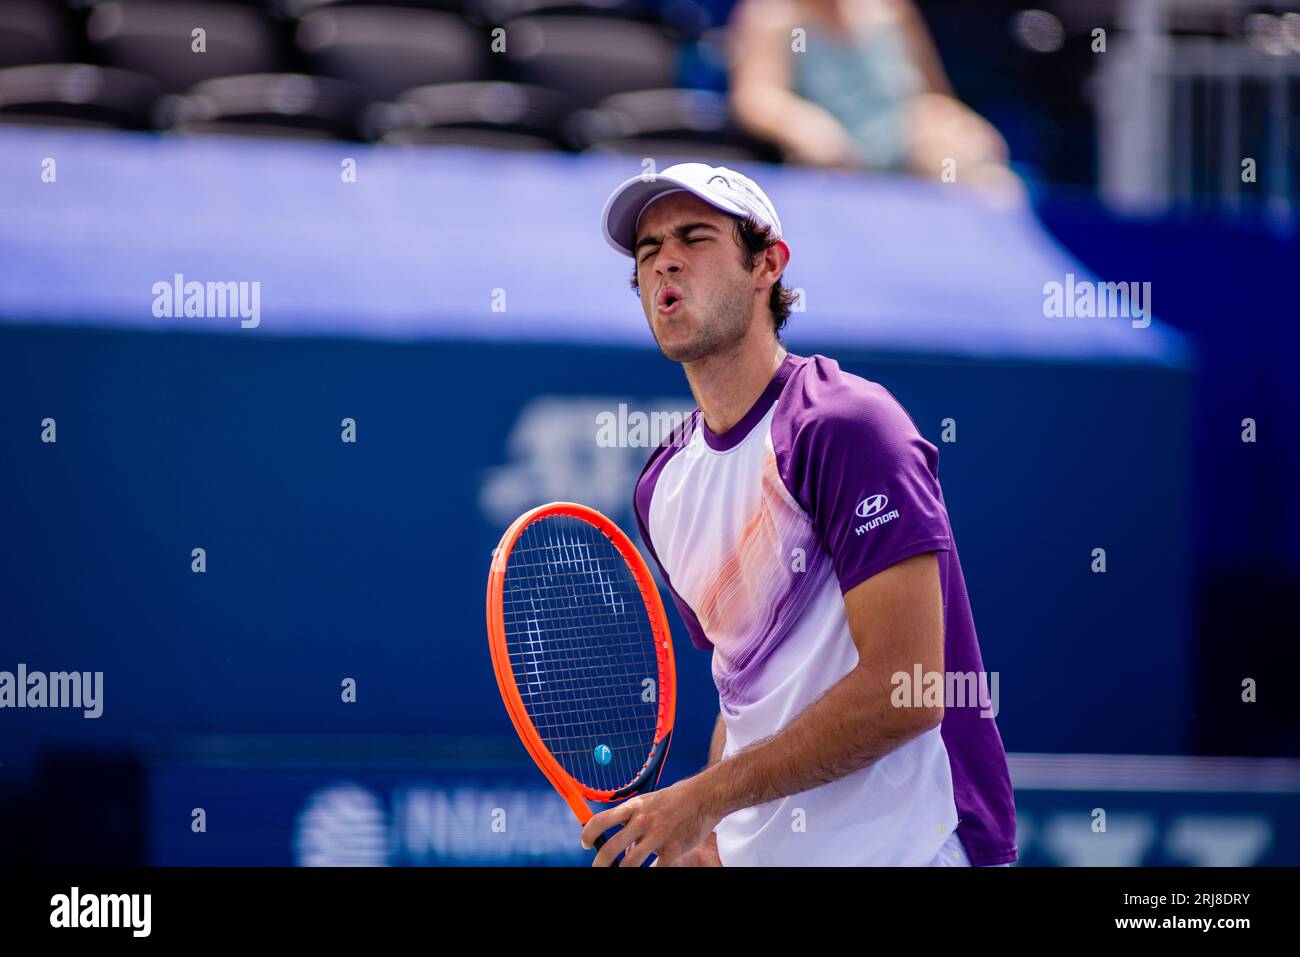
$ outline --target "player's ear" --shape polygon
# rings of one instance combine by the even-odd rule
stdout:
[[[787,244],[781,239],[770,245],[766,251],[768,255],[778,255],[777,270],[778,277],[783,273],[791,258],[791,253]]]
[[[762,252],[758,272],[771,279],[768,288],[780,281],[790,258],[789,248],[784,241],[779,240],[765,248]]]

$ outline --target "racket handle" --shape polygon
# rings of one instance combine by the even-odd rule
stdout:
[[[603,834],[597,837],[593,844],[593,851],[598,852],[606,842],[609,836],[621,830],[621,826],[617,826],[609,831],[608,834]],[[657,859],[657,855],[653,854],[640,866],[649,866]],[[621,853],[617,858],[607,866],[617,867],[625,854]]]
[[[621,830],[621,825],[613,827],[609,831],[598,836],[593,843],[593,852],[599,852],[610,836]],[[608,866],[613,867],[617,866],[623,855],[620,853]]]

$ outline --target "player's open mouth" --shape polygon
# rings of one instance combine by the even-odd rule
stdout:
[[[666,289],[661,292],[658,298],[658,306],[657,311],[662,315],[670,315],[676,312],[683,300],[683,298],[680,293],[673,289]]]

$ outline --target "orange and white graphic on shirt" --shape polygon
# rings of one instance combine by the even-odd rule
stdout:
[[[708,580],[694,605],[700,624],[713,641],[724,671],[744,668],[757,650],[770,642],[773,634],[779,598],[800,584],[796,577],[807,571],[809,547],[814,547],[808,519],[792,500],[783,485],[770,441],[763,451],[759,496],[719,566]]]

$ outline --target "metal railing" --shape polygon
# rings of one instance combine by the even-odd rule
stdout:
[[[1248,3],[1237,0],[1129,0],[1118,9],[1119,33],[1099,59],[1095,80],[1100,195],[1112,208],[1129,213],[1155,213],[1177,208],[1208,205],[1233,210],[1260,209],[1287,219],[1295,215],[1300,185],[1300,39],[1300,1]],[[1237,22],[1240,36],[1177,36],[1173,26],[1192,15]]]

